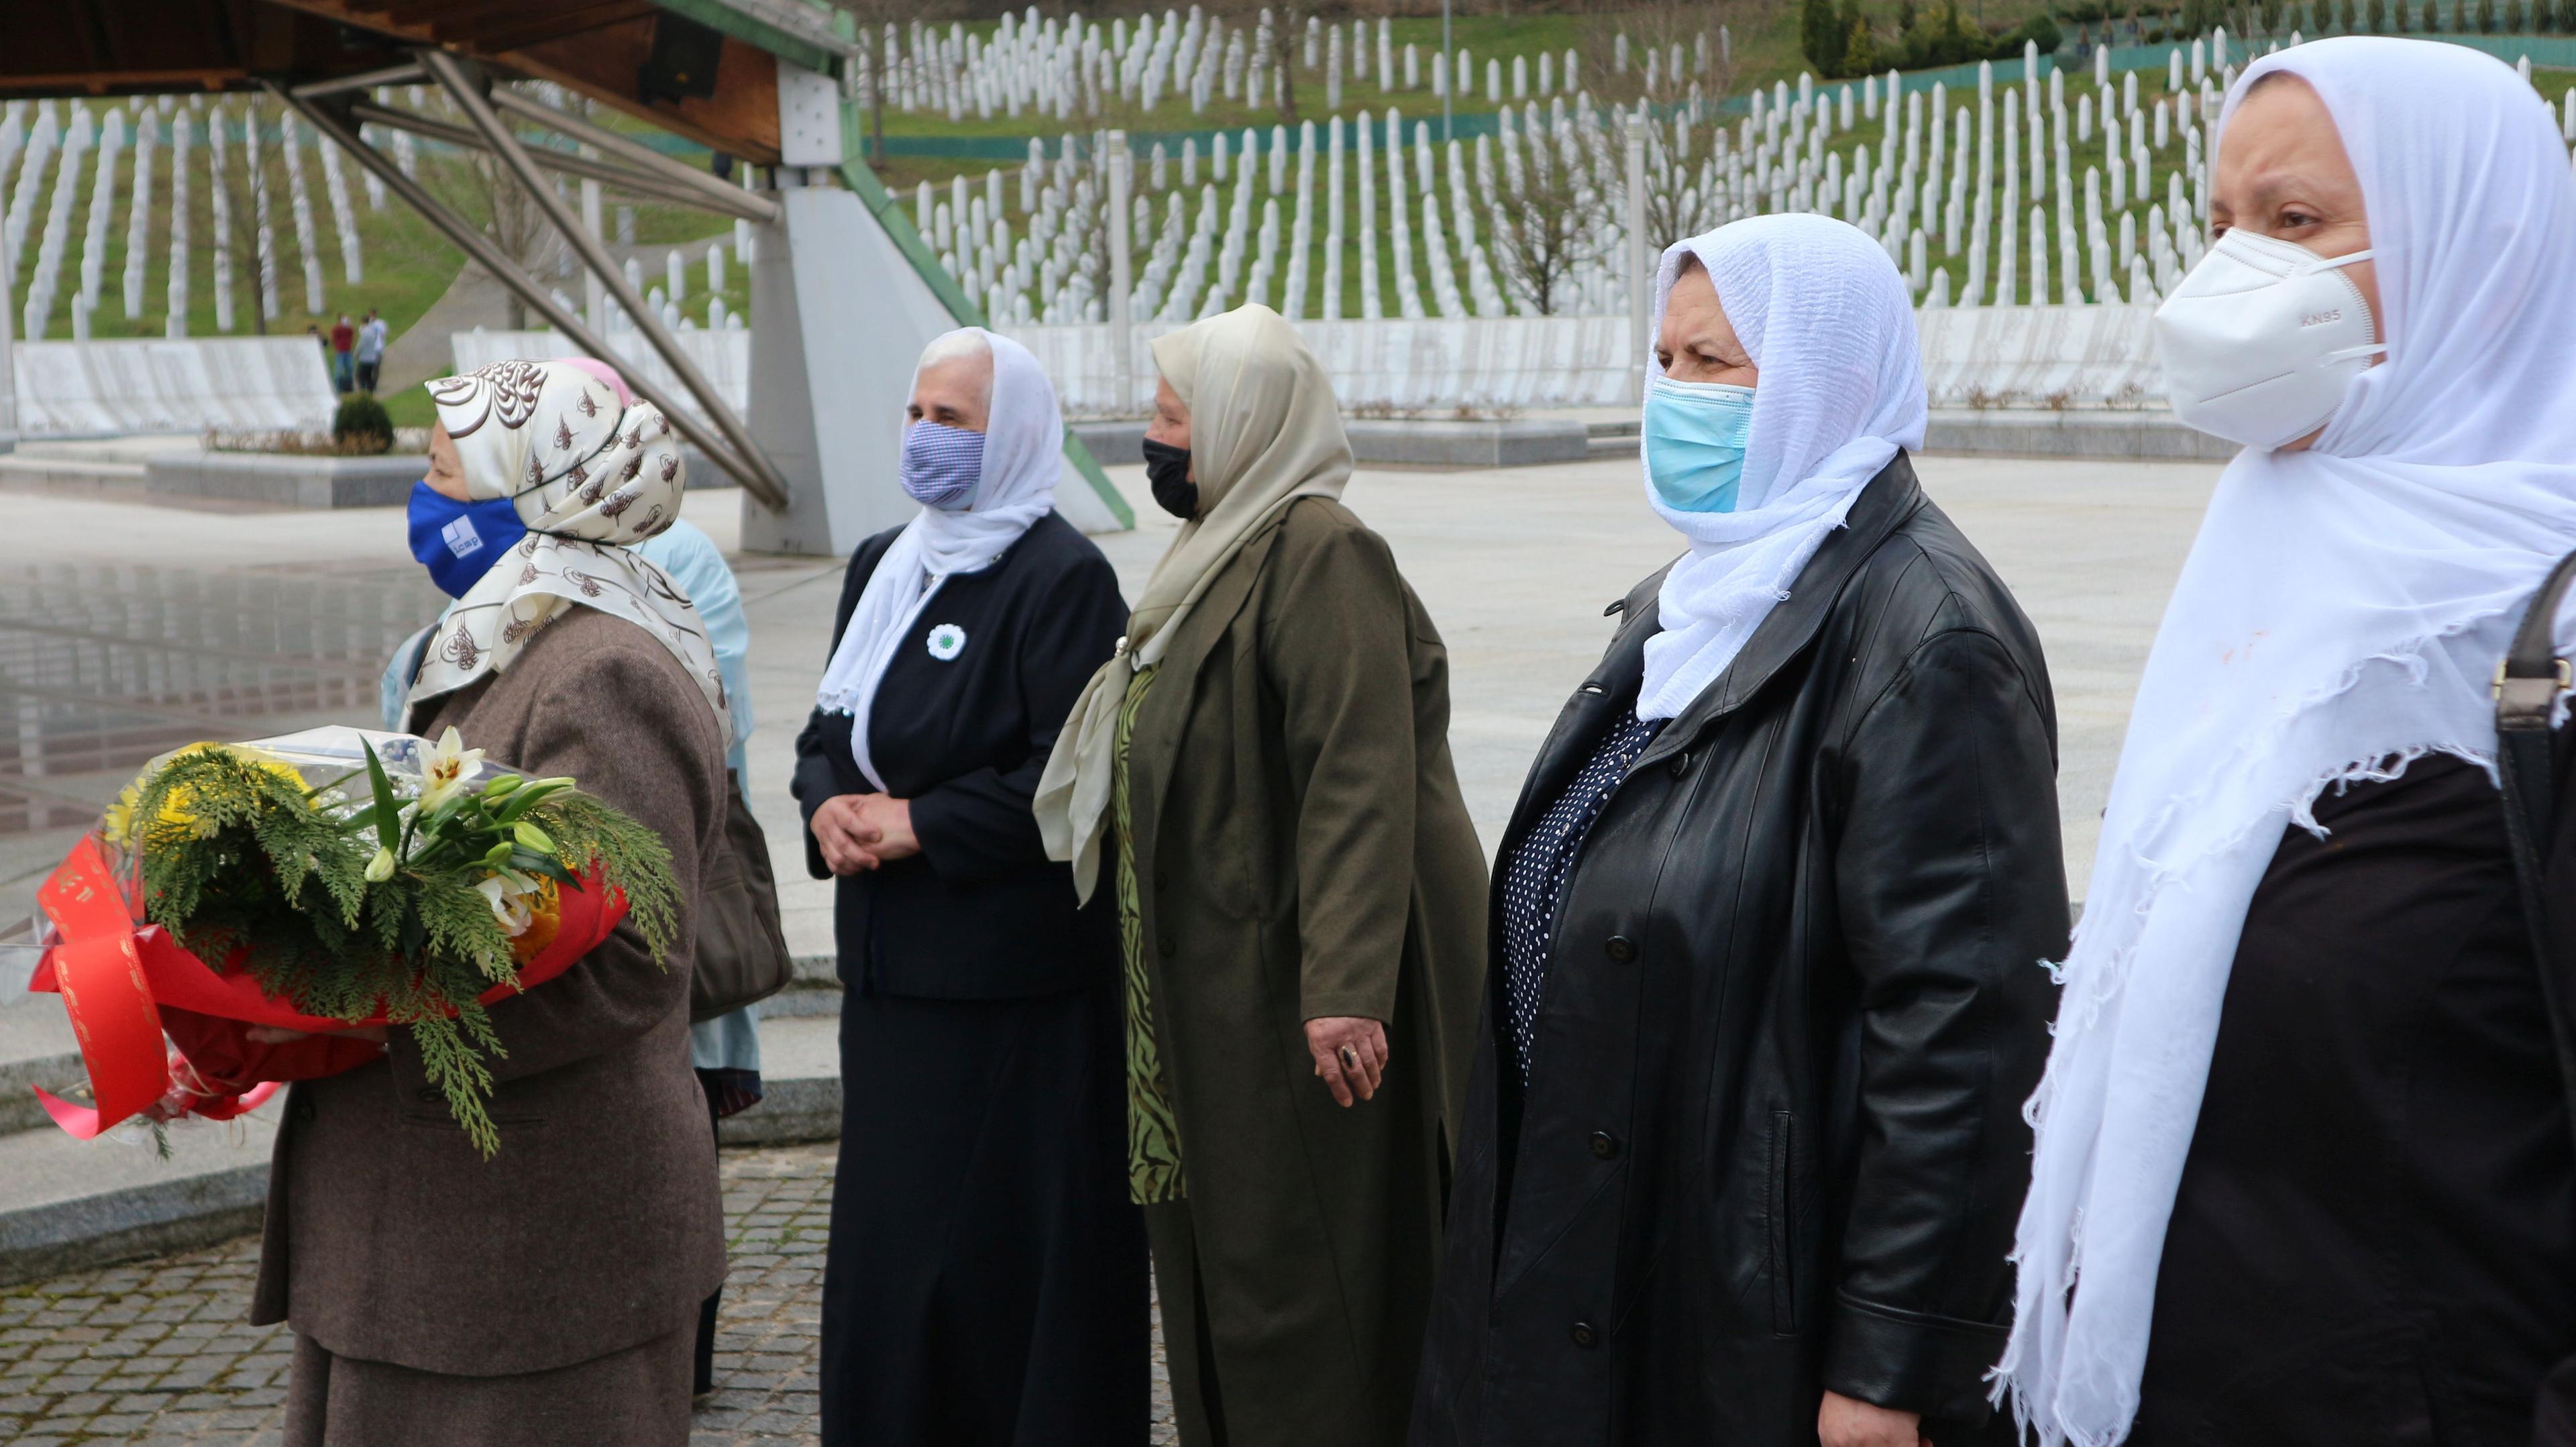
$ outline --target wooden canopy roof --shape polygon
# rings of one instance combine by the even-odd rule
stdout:
[[[804,0],[20,0],[0,7],[9,43],[0,47],[0,98],[239,90],[327,81],[406,64],[417,46],[443,47],[504,72],[552,81],[746,161],[768,165],[779,158],[776,59],[837,75],[846,52],[827,9]],[[647,74],[659,38],[667,54],[713,55],[712,77],[698,73],[683,87],[653,84]]]

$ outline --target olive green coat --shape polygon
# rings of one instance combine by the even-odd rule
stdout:
[[[1187,1189],[1183,1234],[1158,1213],[1157,1262],[1184,1443],[1206,1440],[1203,1369],[1212,1361],[1230,1447],[1397,1444],[1402,1438],[1431,1291],[1485,963],[1486,868],[1451,765],[1446,649],[1383,542],[1337,501],[1312,496],[1244,545],[1182,621],[1140,706],[1128,752],[1136,866],[1157,1034],[1176,1110]],[[1386,1021],[1391,1059],[1377,1098],[1344,1110],[1315,1076],[1302,1024],[1329,1015]]]

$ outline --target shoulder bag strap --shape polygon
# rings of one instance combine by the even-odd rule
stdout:
[[[2506,826],[2524,916],[2559,1062],[2572,1123],[2576,1123],[2576,1021],[2569,1017],[2571,982],[2563,974],[2569,962],[2554,957],[2548,920],[2546,864],[2554,823],[2555,791],[2552,718],[2559,700],[2576,682],[2569,660],[2555,655],[2555,624],[2563,600],[2576,576],[2576,552],[2554,566],[2526,613],[2495,676],[2497,755]]]

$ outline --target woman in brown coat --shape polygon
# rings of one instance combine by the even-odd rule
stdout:
[[[430,474],[412,500],[414,552],[458,602],[442,622],[410,696],[414,732],[459,731],[467,744],[537,775],[564,775],[660,834],[681,887],[675,942],[658,967],[628,925],[555,980],[490,1007],[499,1153],[485,1160],[451,1119],[406,1031],[393,1032],[386,1061],[293,1088],[276,1143],[253,1323],[290,1322],[296,1339],[285,1436],[287,1447],[677,1445],[687,1441],[695,1316],[724,1273],[721,1209],[705,1104],[689,1065],[690,900],[723,821],[726,698],[704,632],[683,592],[625,546],[661,531],[678,512],[682,466],[666,420],[650,405],[621,410],[607,385],[571,367],[515,361],[429,384],[439,410]]]
[[[1384,544],[1337,501],[1351,463],[1330,385],[1291,327],[1256,304],[1155,341],[1162,384],[1146,448],[1157,501],[1186,521],[1131,617],[1118,656],[1094,678],[1057,745],[1036,801],[1049,846],[1086,894],[1105,868],[1120,905],[1127,994],[1131,1195],[1145,1206],[1183,1443],[1360,1447],[1401,1440],[1424,1326],[1484,953],[1485,868],[1447,751],[1446,651]]]

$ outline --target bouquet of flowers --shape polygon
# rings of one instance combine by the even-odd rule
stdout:
[[[39,897],[55,928],[30,988],[59,990],[77,1029],[97,1106],[90,1111],[45,1097],[58,1123],[85,1137],[138,1113],[159,1122],[187,1113],[222,1119],[254,1104],[260,1083],[323,1076],[373,1060],[382,1046],[351,1030],[391,1025],[411,1032],[427,1078],[487,1158],[500,1143],[485,1106],[494,1085],[486,1060],[504,1053],[485,1006],[564,971],[630,918],[658,964],[675,934],[677,893],[666,849],[652,831],[560,778],[529,779],[465,747],[452,727],[438,742],[334,728],[246,744],[195,743],[151,762],[45,885]]]

